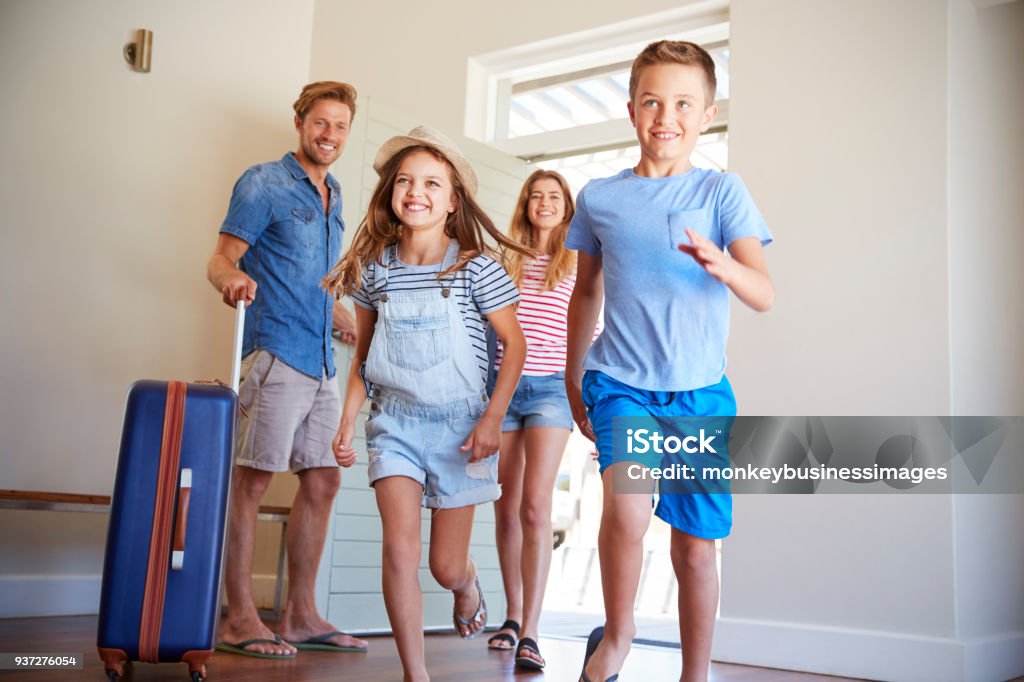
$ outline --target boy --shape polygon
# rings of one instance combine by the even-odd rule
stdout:
[[[603,512],[598,542],[607,625],[592,633],[581,681],[616,680],[635,634],[633,610],[642,564],[642,540],[650,521],[650,496],[613,493],[612,479],[625,473],[628,462],[613,463],[612,418],[622,416],[682,417],[735,415],[736,403],[724,372],[730,291],[756,311],[767,311],[774,303],[774,291],[761,248],[772,240],[764,221],[738,176],[693,167],[689,159],[700,135],[716,117],[714,63],[706,51],[691,42],[660,41],[647,46],[632,63],[628,109],[641,149],[639,165],[610,178],[592,181],[580,192],[566,247],[579,250],[577,284],[569,306],[566,386],[573,414],[583,433],[596,442],[604,488]],[[655,514],[671,525],[671,558],[679,586],[679,613],[684,682],[707,680],[718,593],[715,540],[727,536],[731,528],[731,496],[726,493],[661,495]],[[605,331],[588,350],[605,290]]]

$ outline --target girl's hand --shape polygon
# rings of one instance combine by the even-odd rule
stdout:
[[[332,448],[336,461],[340,467],[349,467],[356,462],[357,457],[357,453],[351,446],[354,436],[355,429],[354,423],[342,421],[342,422],[332,442]]]
[[[477,423],[466,441],[459,449],[463,452],[470,452],[468,462],[475,462],[480,461],[497,453],[501,442],[501,420],[485,413]]]
[[[678,245],[679,250],[690,255],[700,265],[704,268],[706,272],[728,286],[733,276],[735,269],[735,262],[711,241],[688,228],[684,231],[691,241],[691,245],[683,244]]]

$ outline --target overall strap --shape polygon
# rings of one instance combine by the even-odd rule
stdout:
[[[455,239],[451,239],[448,246],[440,268],[439,272],[443,272],[457,262],[459,251],[459,244]],[[442,296],[446,298],[450,296],[451,289],[454,283],[455,277],[454,272],[439,278],[442,291]]]
[[[392,244],[386,247],[382,253],[382,263],[373,263],[374,276],[373,289],[382,296],[382,300],[387,301],[386,292],[390,263],[396,258],[397,250],[397,245]]]

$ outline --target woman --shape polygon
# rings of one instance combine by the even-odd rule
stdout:
[[[503,496],[495,502],[497,544],[507,602],[507,617],[498,633],[488,640],[489,649],[516,650],[516,667],[527,670],[541,670],[546,665],[536,642],[538,623],[552,555],[551,511],[554,481],[573,423],[564,385],[566,342],[566,312],[575,282],[576,254],[563,246],[575,208],[567,182],[557,172],[537,170],[524,182],[509,229],[509,238],[540,253],[535,259],[512,251],[506,257],[506,266],[521,295],[517,314],[527,340],[527,356],[524,371],[503,422],[498,476]],[[500,346],[495,363],[500,367],[503,352]]]

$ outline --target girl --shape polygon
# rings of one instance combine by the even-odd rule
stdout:
[[[497,543],[508,607],[502,629],[487,642],[490,649],[516,649],[516,667],[538,671],[546,665],[536,642],[538,622],[552,555],[551,513],[554,479],[573,424],[564,384],[566,341],[566,312],[575,282],[575,252],[567,250],[564,244],[574,207],[568,184],[557,172],[538,170],[528,178],[520,193],[509,231],[510,238],[542,254],[532,260],[515,251],[507,257],[507,268],[521,295],[517,316],[527,338],[527,354],[524,372],[503,423],[499,479],[504,495],[495,502]],[[499,350],[496,364],[502,367],[515,357]],[[522,620],[522,640],[516,641]]]
[[[383,593],[407,682],[428,680],[424,657],[422,592],[419,583],[421,505],[432,509],[429,556],[430,571],[439,584],[454,592],[453,623],[462,638],[472,638],[484,628],[488,616],[475,565],[467,553],[475,505],[498,499],[497,460],[501,423],[524,363],[526,344],[512,305],[519,299],[514,285],[484,242],[485,232],[504,247],[526,251],[502,235],[473,199],[477,185],[475,173],[453,142],[432,129],[420,127],[383,143],[373,164],[380,177],[352,246],[323,282],[333,292],[352,295],[356,303],[357,345],[349,373],[342,418],[332,446],[339,463],[354,460],[353,440],[357,415],[366,397],[373,400],[366,426],[369,482],[374,488],[383,526]],[[489,402],[484,389],[487,366],[484,317],[505,345],[505,360]]]

